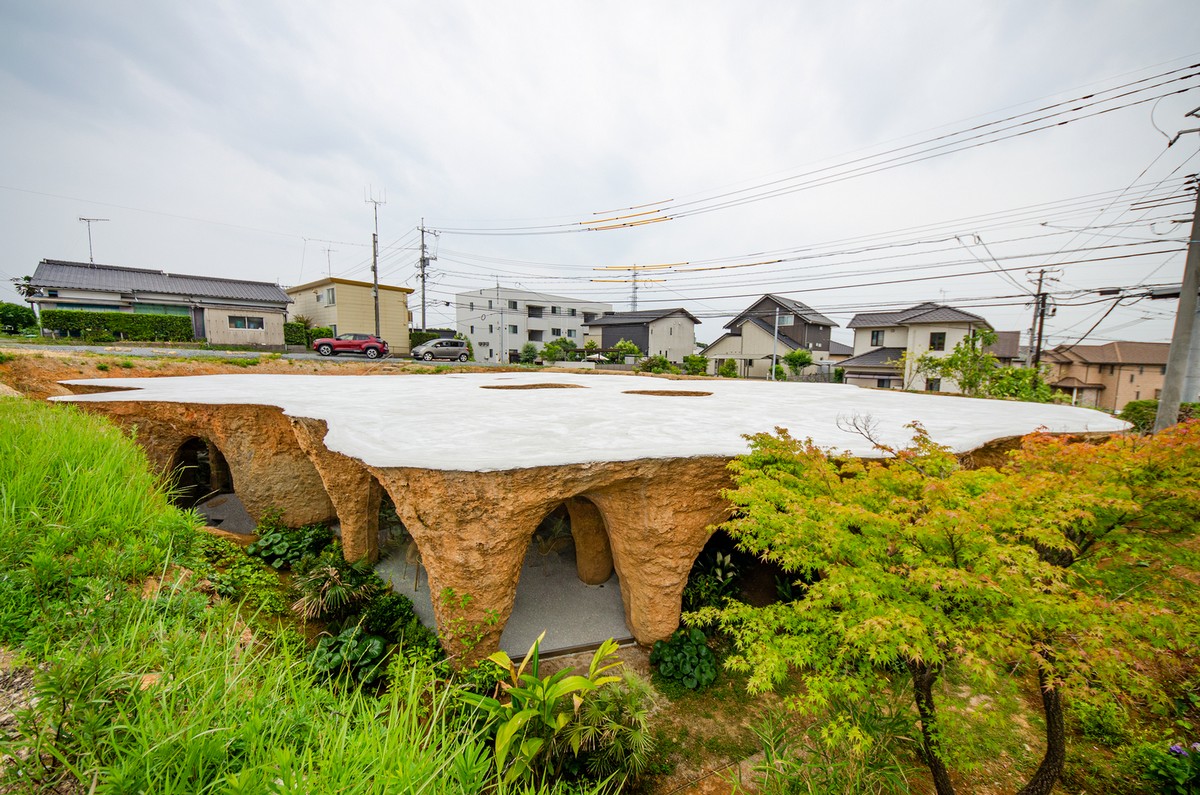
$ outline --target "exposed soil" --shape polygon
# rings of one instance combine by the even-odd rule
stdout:
[[[542,383],[540,384],[500,385],[485,385],[481,388],[488,389],[511,390],[550,389],[577,388],[586,388],[581,385],[562,383]]]
[[[686,396],[690,397],[711,396],[712,392],[702,391],[664,390],[625,390],[623,394],[649,395],[652,396]]]

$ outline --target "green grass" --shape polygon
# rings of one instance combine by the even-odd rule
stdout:
[[[273,793],[294,792],[385,793],[567,792],[564,786],[506,786],[495,781],[490,751],[482,744],[473,715],[460,708],[455,689],[418,666],[403,671],[380,693],[332,686],[308,665],[308,651],[296,632],[249,631],[243,605],[211,599],[192,588],[198,576],[172,582],[181,559],[231,561],[233,554],[197,537],[195,516],[175,509],[137,446],[105,421],[71,407],[0,398],[0,643],[23,654],[24,662],[36,667],[34,707],[21,711],[0,743],[0,792],[72,791],[106,793]],[[145,581],[153,574],[169,582],[144,599]]]

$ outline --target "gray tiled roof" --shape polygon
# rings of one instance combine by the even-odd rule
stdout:
[[[836,328],[838,324],[805,304],[804,303],[772,294],[766,294],[749,308],[737,316],[725,327],[732,330],[741,325],[750,314],[751,310],[764,299],[768,299],[778,304],[780,308],[787,312],[794,314],[806,323],[812,325],[822,325]],[[769,322],[773,315],[773,311],[769,315],[759,315]]]
[[[32,286],[44,289],[73,289],[120,293],[153,293],[213,299],[287,304],[292,301],[280,286],[271,283],[165,273],[161,271],[97,264],[44,260],[38,266],[31,280]]]
[[[848,345],[834,340],[830,340],[829,354],[834,355],[845,355],[850,356],[853,352],[853,346]]]
[[[702,322],[685,309],[677,307],[673,308],[650,310],[642,310],[634,312],[606,313],[583,325],[590,326],[645,324],[676,313],[682,313],[694,323]]]
[[[855,315],[848,325],[848,328],[885,327],[915,324],[958,322],[980,323],[990,328],[990,324],[980,316],[951,307],[932,303],[923,303],[904,310],[893,312],[862,313]]]
[[[906,349],[902,348],[878,348],[840,362],[838,366],[880,367],[898,365]]]

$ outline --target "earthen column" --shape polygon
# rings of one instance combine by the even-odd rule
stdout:
[[[611,576],[614,568],[613,557],[603,517],[597,507],[589,499],[573,498],[566,501],[566,505],[570,518],[572,535],[574,540],[577,572],[579,579],[586,584],[595,585],[605,583]]]

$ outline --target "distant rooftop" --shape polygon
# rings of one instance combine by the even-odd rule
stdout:
[[[861,313],[854,316],[847,326],[851,328],[889,327],[902,325],[959,322],[979,323],[990,328],[990,324],[980,316],[948,306],[927,302],[900,311],[890,312]]]
[[[149,293],[219,299],[286,304],[291,303],[291,299],[280,286],[272,283],[167,273],[163,271],[99,264],[49,260],[42,260],[30,281],[31,286],[41,289],[71,289],[121,293]]]
[[[634,312],[620,312],[606,313],[585,324],[589,326],[616,325],[624,325],[648,323],[678,313],[682,313],[694,323],[701,323],[701,321],[685,309],[680,307],[651,310],[641,310]]]

